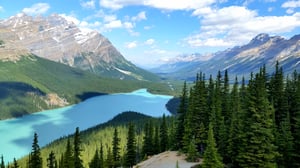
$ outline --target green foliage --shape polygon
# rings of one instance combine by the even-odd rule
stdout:
[[[74,136],[74,168],[83,168],[84,166],[83,167],[83,162],[81,158],[81,154],[82,150],[81,145],[82,141],[81,143],[79,128],[77,126]]]
[[[135,128],[134,126],[131,122],[129,125],[127,137],[126,151],[125,156],[125,163],[124,165],[128,167],[133,167],[131,166],[135,165],[136,161],[136,145]]]
[[[42,168],[42,159],[39,145],[38,144],[38,137],[37,133],[34,133],[34,137],[32,147],[32,151],[30,155],[29,166],[29,168]]]
[[[117,128],[115,128],[113,137],[112,146],[113,163],[114,166],[112,167],[119,167],[120,165],[121,158],[120,153],[120,137],[119,139]]]
[[[160,151],[165,151],[169,148],[168,141],[169,143],[168,136],[169,138],[168,131],[166,120],[165,114],[164,114],[162,119],[162,123],[160,127]]]
[[[224,166],[222,162],[222,159],[218,153],[216,146],[216,143],[214,137],[213,128],[212,124],[209,124],[208,136],[207,141],[207,145],[206,149],[204,153],[202,168],[223,168]]]
[[[57,168],[57,163],[54,152],[52,151],[51,151],[48,158],[47,159],[47,167],[50,168]]]

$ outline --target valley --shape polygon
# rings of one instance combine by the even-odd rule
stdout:
[[[104,95],[88,99],[78,104],[61,108],[44,111],[14,119],[0,121],[0,134],[5,136],[0,139],[1,148],[0,152],[5,156],[6,160],[11,161],[15,158],[20,158],[30,153],[30,145],[32,140],[32,136],[34,132],[40,136],[39,143],[42,148],[54,140],[68,135],[73,133],[75,127],[80,127],[80,129],[84,130],[99,124],[104,123],[121,113],[127,111],[136,111],[148,116],[157,117],[161,117],[163,114],[170,115],[165,106],[166,103],[172,98],[171,96],[157,95],[147,92],[145,88],[128,93],[121,93],[108,95]],[[13,128],[13,132],[8,132],[6,131]],[[11,151],[17,151],[12,153]]]
[[[242,20],[263,20],[265,17],[258,17],[261,10],[249,11],[245,2],[241,8],[235,4],[230,8],[218,9],[217,5],[232,3],[228,1],[212,2],[205,2],[199,6],[198,1],[190,2],[159,3],[155,1],[146,1],[141,4],[137,1],[101,1],[82,1],[58,7],[50,6],[50,2],[34,4],[31,8],[24,8],[5,18],[0,18],[0,168],[74,168],[133,167],[140,168],[168,166],[172,167],[233,168],[237,167],[288,168],[300,167],[300,65],[300,36],[297,31],[282,33],[300,26],[298,7],[286,7],[286,16],[270,32],[263,28],[253,31],[259,24],[242,29],[244,24],[233,24]],[[4,8],[0,3],[0,14],[8,13]],[[199,23],[204,26],[197,29],[189,29]],[[185,22],[191,18],[198,18],[197,22]],[[81,7],[80,13],[75,9],[74,4]],[[284,20],[288,20],[287,27],[282,28]],[[276,9],[269,6],[268,13]],[[240,12],[242,18],[237,17],[236,11]],[[143,69],[137,65],[151,68]],[[217,21],[225,16],[226,20]],[[47,10],[55,10],[51,14]]]

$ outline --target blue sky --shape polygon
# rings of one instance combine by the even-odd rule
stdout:
[[[223,50],[238,45],[242,45],[247,43],[255,36],[260,33],[267,33],[271,35],[279,35],[288,38],[296,34],[300,34],[300,0],[290,0],[286,1],[274,0],[39,0],[22,0],[14,3],[10,0],[0,0],[0,19],[4,19],[22,12],[33,16],[38,15],[42,15],[46,16],[55,13],[59,14],[72,21],[83,29],[95,29],[108,38],[123,55],[129,60],[138,65],[152,67],[181,54],[198,53],[208,53]]]

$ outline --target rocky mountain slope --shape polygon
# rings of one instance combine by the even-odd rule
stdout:
[[[62,63],[98,74],[121,79],[155,80],[159,79],[156,76],[144,70],[137,67],[133,64],[125,59],[119,51],[113,46],[109,40],[96,31],[86,30],[79,29],[74,23],[68,21],[60,15],[54,14],[47,17],[39,16],[34,17],[21,13],[7,19],[0,21],[0,38],[4,43],[1,47],[5,46],[5,53],[0,53],[2,59],[16,60],[20,54],[29,53],[58,62]]]
[[[266,65],[268,72],[271,73],[274,69],[277,60],[283,68],[286,74],[290,74],[295,70],[300,70],[300,34],[288,39],[278,36],[270,36],[267,34],[259,34],[251,40],[247,45],[239,46],[208,55],[193,54],[193,57],[189,56],[181,56],[151,71],[160,72],[163,77],[169,77],[177,79],[193,79],[196,73],[201,71],[208,75],[210,74],[215,75],[219,70],[221,71],[228,70],[229,74],[240,76],[246,76],[250,74],[250,72],[257,72],[261,66]],[[188,60],[181,58],[193,58]]]
[[[150,92],[159,93],[171,94],[169,87],[165,84],[157,82],[142,81],[134,80],[122,80],[104,77],[85,71],[33,55],[28,55],[20,57],[21,58],[16,57],[17,61],[0,61],[0,120],[14,117],[18,117],[35,112],[73,104],[84,100],[93,96],[96,96],[108,93],[127,92],[143,88],[148,88]]]

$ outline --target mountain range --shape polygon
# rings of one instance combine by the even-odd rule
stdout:
[[[265,65],[269,73],[273,72],[277,60],[283,68],[285,74],[289,74],[296,70],[300,71],[300,35],[296,35],[289,39],[286,39],[280,36],[273,36],[263,33],[253,38],[248,44],[227,49],[227,50],[205,55],[196,53],[187,55],[180,55],[160,66],[151,70],[152,71],[164,77],[168,78],[188,80],[193,80],[196,74],[201,71],[207,75],[211,75],[215,76],[218,71],[224,72],[222,71],[228,70],[229,74],[241,77],[245,75],[246,79],[251,72],[257,72],[259,68]]]
[[[124,58],[120,52],[114,47],[108,39],[96,31],[78,28],[74,23],[57,14],[53,14],[47,17],[41,16],[32,17],[22,13],[0,21],[0,39],[3,43],[1,47],[5,46],[5,50],[0,51],[1,59],[17,60],[22,55],[29,53],[54,61],[66,64],[67,65],[89,71],[102,76],[112,77],[120,79],[151,80],[158,80],[158,77],[136,66]]]

